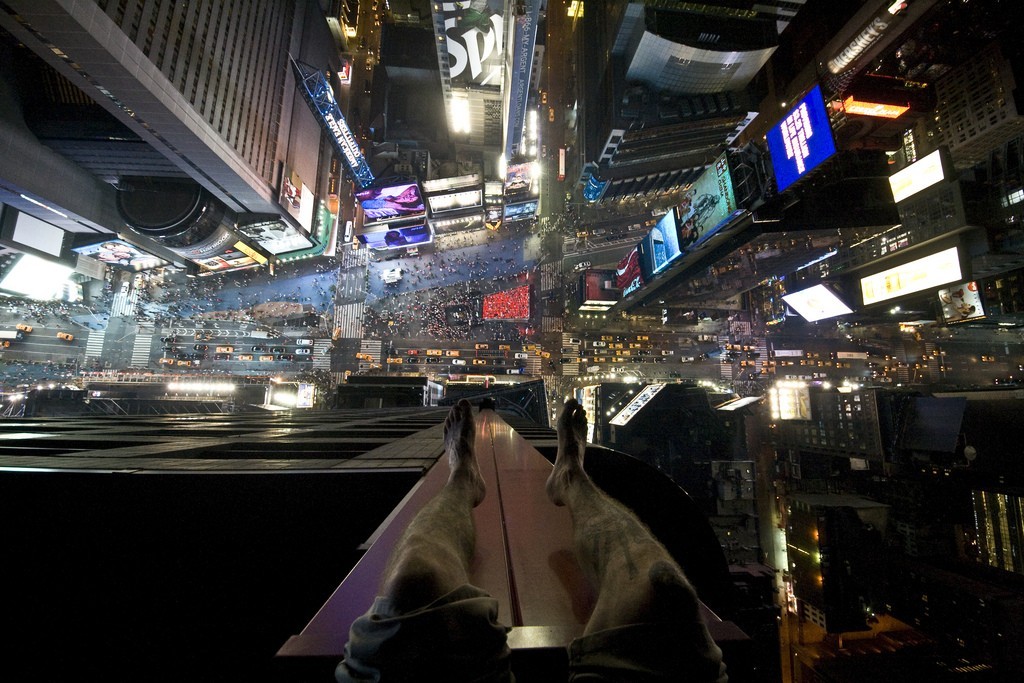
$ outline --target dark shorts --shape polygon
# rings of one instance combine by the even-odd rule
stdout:
[[[498,602],[474,586],[464,585],[420,610],[396,617],[386,599],[378,597],[369,611],[352,624],[344,659],[336,669],[336,679],[341,683],[441,680],[464,683],[511,683],[510,652],[505,640],[508,629],[497,621]],[[640,683],[675,680],[722,683],[727,680],[720,652],[702,622],[686,625],[640,624],[604,630],[575,639],[568,647],[570,681],[574,683]]]
[[[336,669],[336,679],[341,683],[353,683],[367,681],[419,681],[440,680],[464,683],[503,683],[512,681],[509,665],[509,649],[506,642],[507,628],[497,622],[498,603],[484,591],[470,585],[464,585],[419,610],[395,616],[388,599],[378,597],[368,612],[353,623],[345,650],[345,658]]]

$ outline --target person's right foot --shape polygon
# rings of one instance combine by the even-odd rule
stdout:
[[[574,398],[565,403],[556,425],[558,442],[556,458],[552,472],[547,481],[545,489],[548,497],[555,505],[564,506],[567,490],[573,479],[579,476],[586,476],[583,470],[583,460],[586,444],[586,412]]]

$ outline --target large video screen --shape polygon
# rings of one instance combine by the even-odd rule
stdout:
[[[427,200],[432,214],[463,209],[479,207],[483,205],[483,195],[481,189],[474,189],[458,192],[428,196]]]
[[[307,230],[311,229],[314,211],[314,199],[313,194],[303,182],[298,174],[293,170],[286,167],[282,178],[280,202],[287,212],[292,216]]]
[[[515,204],[509,204],[504,207],[504,219],[510,221],[532,218],[535,216],[538,208],[539,202],[535,200],[527,202]]]
[[[275,220],[236,226],[240,234],[256,243],[262,248],[274,255],[278,255],[311,248],[313,244],[312,240],[293,226],[283,221]]]
[[[779,123],[767,132],[767,141],[778,191],[783,191],[835,154],[836,146],[820,86],[815,85]]]
[[[356,196],[363,210],[365,217],[364,224],[371,224],[422,217],[425,215],[425,206],[418,187],[414,182],[400,185],[367,189],[357,192]]]
[[[360,242],[373,249],[393,249],[426,244],[432,242],[432,236],[427,225],[416,225],[383,231],[358,235],[357,238]]]
[[[809,322],[813,322],[824,319],[852,313],[851,309],[837,296],[821,283],[809,288],[784,295],[781,298],[798,314]]]
[[[533,168],[531,163],[521,163],[508,166],[506,173],[506,177],[504,189],[506,194],[513,194],[529,190],[532,184],[532,172]]]
[[[640,288],[644,284],[644,280],[640,263],[639,247],[634,247],[619,263],[616,270],[616,287],[622,290],[622,295],[625,296]]]
[[[681,255],[677,218],[675,211],[669,211],[658,222],[655,226],[643,239],[640,244],[641,256],[640,262],[646,279],[662,271]]]
[[[167,265],[168,261],[161,259],[146,252],[137,247],[119,239],[113,239],[95,244],[72,248],[72,250],[82,256],[90,257],[108,265],[138,271]]]

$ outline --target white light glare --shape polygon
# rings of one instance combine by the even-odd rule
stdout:
[[[235,385],[231,383],[221,382],[171,382],[167,384],[167,390],[177,392],[194,392],[198,393],[202,392],[213,393],[230,393],[235,391]]]

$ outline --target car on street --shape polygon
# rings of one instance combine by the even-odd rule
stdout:
[[[219,353],[214,355],[214,360],[229,360],[231,355],[223,353]]]
[[[421,362],[419,357],[411,356],[410,357],[406,357],[405,362],[408,364],[418,364]]]
[[[425,361],[429,364],[438,364],[442,362],[441,358],[435,357],[428,357]]]
[[[210,347],[206,344],[195,344],[193,347],[194,350],[201,351],[208,351]]]
[[[473,361],[473,365],[486,365],[487,361],[483,359],[479,358],[474,358]]]
[[[16,327],[17,330],[27,333],[31,333],[34,329],[33,326],[25,324],[17,324]]]
[[[277,356],[277,360],[290,361],[294,360],[294,354],[287,353],[285,354],[280,354]]]
[[[511,350],[511,346],[507,344],[499,344],[498,349],[506,351]]]
[[[485,350],[489,349],[489,344],[485,343],[476,343],[474,347],[477,350]]]
[[[313,346],[313,340],[305,338],[296,339],[296,344],[299,346]]]
[[[528,354],[523,352],[517,352],[513,355],[515,359],[526,359],[528,358]]]
[[[586,269],[591,267],[592,263],[593,262],[589,261],[583,261],[576,264],[573,269],[574,272],[578,272]]]
[[[672,350],[662,350],[660,355],[666,356],[670,355],[674,355],[674,351]]]
[[[442,351],[438,349],[428,349],[425,353],[429,356],[439,356],[443,355],[443,351]]]
[[[310,355],[312,352],[310,348],[306,347],[300,347],[295,350],[296,354],[303,355]]]
[[[592,342],[592,347],[596,348],[600,348],[607,347],[607,342],[603,341],[596,341]]]
[[[254,357],[250,354],[240,354],[236,356],[236,360],[241,361],[252,361]]]
[[[175,364],[175,360],[176,359],[163,357],[158,359],[158,363],[160,364],[164,364],[173,365]]]
[[[234,353],[234,346],[218,346],[214,348],[216,353]]]
[[[455,365],[465,365],[467,364],[465,360],[460,358],[455,358],[450,362]]]
[[[271,354],[266,354],[264,355],[260,355],[258,359],[261,362],[271,362],[275,360],[275,356]]]
[[[407,354],[412,356],[419,355],[420,353],[421,352],[417,349],[409,349],[408,351],[407,349]]]
[[[575,363],[579,362],[578,359],[572,358],[560,358],[559,361],[560,364],[564,364]]]
[[[270,353],[283,353],[285,352],[285,348],[283,347],[274,347],[270,348]]]
[[[257,345],[258,346],[252,346],[250,350],[253,352],[261,352],[265,351],[265,347]]]
[[[451,357],[456,357],[460,355],[460,351],[456,349],[452,349],[450,350],[446,350],[445,355]]]
[[[58,338],[71,343],[74,339],[74,335],[66,332],[58,332],[56,336]]]

